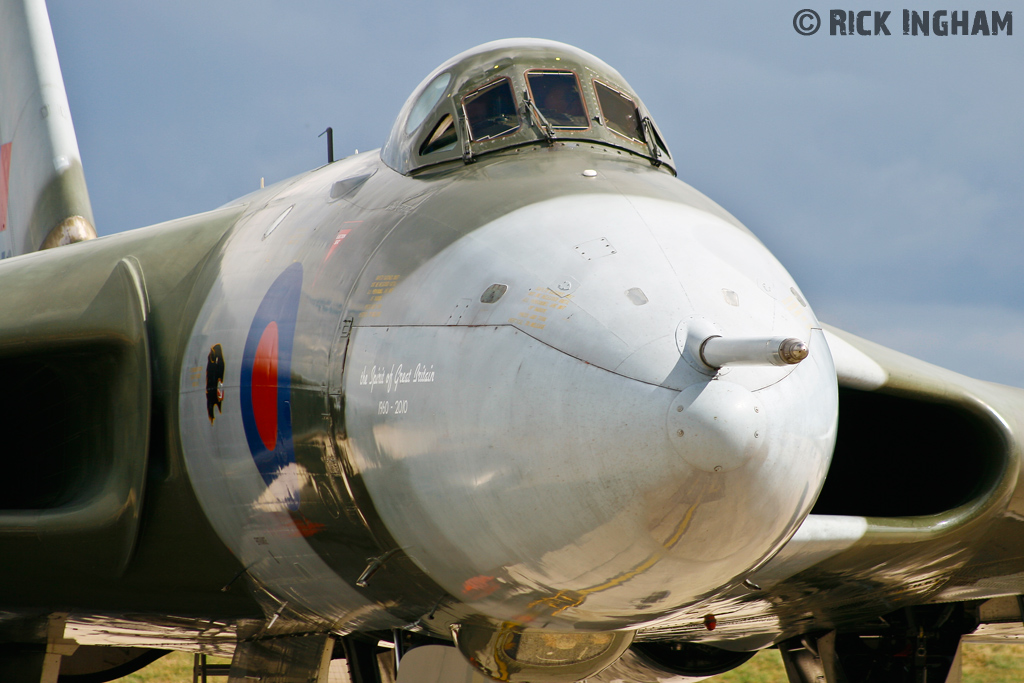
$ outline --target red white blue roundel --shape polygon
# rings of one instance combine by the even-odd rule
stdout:
[[[302,287],[302,267],[296,262],[286,269],[272,284],[256,312],[247,337],[242,357],[240,407],[245,434],[251,454],[264,481],[290,509],[297,509],[299,503],[290,407],[291,403],[290,370],[297,312]]]

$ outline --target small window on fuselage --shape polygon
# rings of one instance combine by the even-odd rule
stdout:
[[[466,115],[471,137],[475,141],[491,139],[504,135],[518,129],[520,124],[513,92],[510,81],[505,77],[482,87],[463,98],[463,107]]]
[[[541,114],[554,129],[589,129],[589,122],[578,79],[575,73],[568,71],[534,71],[527,73],[527,80],[534,103]]]
[[[422,156],[435,152],[448,150],[452,149],[458,140],[457,134],[453,118],[451,114],[445,114],[435,126],[428,137],[425,139],[420,148],[419,153]]]
[[[594,81],[595,89],[605,123],[613,132],[641,142],[645,141],[642,129],[639,113],[634,101],[624,94],[598,81]]]

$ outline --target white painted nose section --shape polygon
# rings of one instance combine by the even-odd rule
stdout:
[[[706,382],[692,385],[678,394],[668,412],[667,426],[669,438],[674,448],[686,462],[698,470],[706,472],[726,472],[740,467],[752,458],[763,455],[767,442],[767,436],[765,411],[756,395],[740,385],[723,380]]]
[[[669,615],[737,582],[781,545],[807,514],[822,483],[836,436],[835,369],[816,322],[788,274],[750,233],[694,207],[646,198],[597,195],[547,201],[507,214],[459,239],[396,287],[377,318],[354,327],[348,350],[345,395],[351,462],[392,536],[414,562],[452,595],[493,619],[550,628],[627,629]],[[704,340],[714,333],[727,338],[798,339],[810,349],[807,358],[794,365],[741,365],[716,369],[681,351],[678,338]],[[359,385],[360,374],[411,367],[430,364],[436,374],[430,383]]]

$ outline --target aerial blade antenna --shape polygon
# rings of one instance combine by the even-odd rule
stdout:
[[[93,238],[96,232],[77,143],[48,15],[44,0],[0,0],[0,259]]]

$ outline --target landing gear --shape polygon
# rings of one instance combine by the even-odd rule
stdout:
[[[383,655],[388,654],[377,645],[377,641],[364,638],[355,635],[340,638],[339,642],[348,666],[349,675],[352,683],[380,683],[386,679],[386,674],[391,672],[390,681],[396,674],[393,663],[386,660],[391,658]]]
[[[390,632],[356,633],[336,639],[332,658],[337,659],[345,658],[352,683],[392,683],[397,680],[410,680],[408,677],[398,678],[399,663],[407,653],[427,645],[444,647],[445,653],[453,658],[459,666],[465,669],[463,677],[457,680],[474,681],[485,681],[465,661],[450,642],[439,640],[431,637],[397,629]],[[416,657],[413,668],[434,661],[430,658]],[[430,681],[445,680],[429,677],[433,671],[428,665],[423,673]],[[411,680],[420,680],[418,673]]]
[[[890,614],[871,627],[851,632],[844,631],[804,636],[787,641],[779,645],[790,683],[816,683],[823,680],[829,683],[942,683],[959,681],[960,668],[959,651],[961,636],[974,630],[977,625],[977,613],[961,604],[918,606]]]

